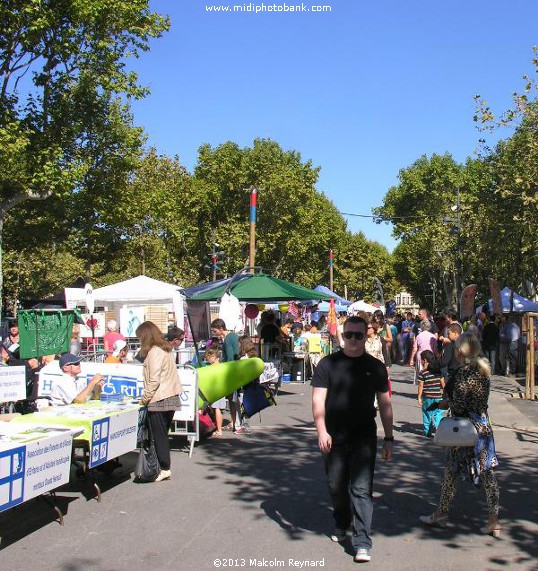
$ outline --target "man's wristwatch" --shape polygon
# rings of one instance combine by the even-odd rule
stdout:
[[[390,437],[385,436],[384,438],[384,442],[394,442],[394,436],[390,436]]]

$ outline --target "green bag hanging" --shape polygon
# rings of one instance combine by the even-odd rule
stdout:
[[[58,354],[69,351],[73,325],[78,314],[73,310],[57,310],[53,311],[37,310],[21,310],[18,315],[20,358],[25,359],[47,355]]]

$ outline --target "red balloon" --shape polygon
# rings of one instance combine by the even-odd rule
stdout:
[[[259,314],[259,310],[257,305],[253,304],[247,304],[245,308],[245,313],[246,317],[250,319],[254,319]]]

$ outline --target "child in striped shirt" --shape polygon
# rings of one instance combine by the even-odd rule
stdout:
[[[443,416],[443,410],[439,408],[439,404],[442,400],[445,381],[440,370],[440,364],[433,352],[426,350],[421,353],[421,371],[417,378],[418,384],[418,402],[422,409],[423,422],[424,428],[424,435],[428,437],[433,436]]]

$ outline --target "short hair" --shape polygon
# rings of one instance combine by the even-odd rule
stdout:
[[[429,320],[425,319],[426,320],[422,320],[420,324],[422,332],[423,331],[430,331],[431,329],[431,324]]]
[[[363,317],[359,316],[351,316],[345,321],[344,325],[344,329],[345,329],[347,324],[363,324],[366,330],[367,326],[367,322]]]
[[[168,341],[172,341],[181,337],[185,334],[183,330],[177,326],[173,326],[168,329],[168,331],[166,337]]]
[[[461,335],[462,331],[462,326],[458,323],[452,323],[448,326],[447,331],[448,333],[453,332],[451,333],[456,333]]]
[[[107,327],[108,329],[113,331],[117,330],[117,321],[113,319],[110,319],[107,323]]]
[[[226,330],[227,328],[225,323],[223,319],[219,318],[217,318],[212,321],[210,325],[211,328]]]

